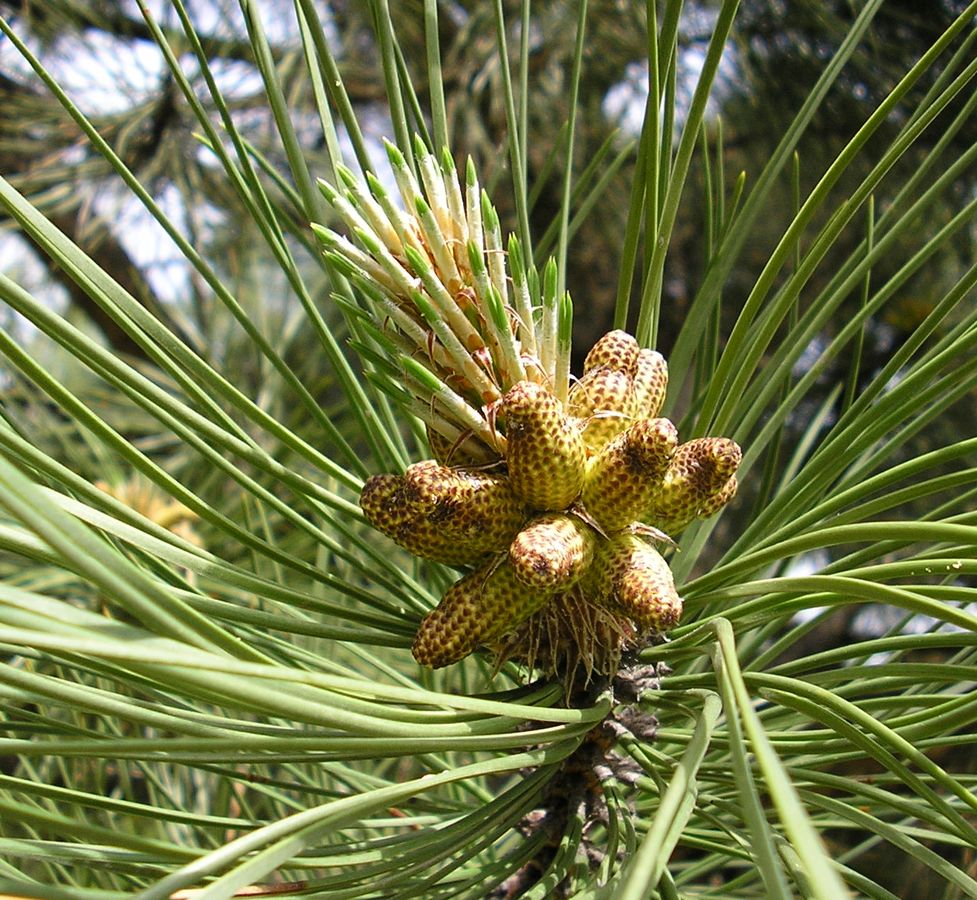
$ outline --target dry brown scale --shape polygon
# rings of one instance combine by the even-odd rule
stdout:
[[[505,437],[503,458],[493,468],[465,466],[464,451],[438,440],[437,458],[411,466],[404,475],[378,475],[364,486],[360,503],[370,523],[415,555],[451,565],[474,567],[449,588],[439,605],[422,620],[412,649],[418,663],[437,668],[457,662],[481,647],[492,648],[500,662],[511,658],[570,679],[576,673],[612,675],[625,646],[664,632],[678,623],[683,607],[666,560],[645,536],[657,529],[673,537],[694,520],[714,514],[734,496],[741,448],[727,438],[701,438],[679,445],[675,425],[659,416],[667,385],[667,368],[661,354],[639,348],[634,338],[620,330],[602,336],[587,356],[584,374],[570,391],[566,406],[544,385],[533,381],[517,381],[491,409],[492,427]]]

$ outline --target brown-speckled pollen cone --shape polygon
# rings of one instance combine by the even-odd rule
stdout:
[[[698,518],[707,518],[715,514],[727,504],[736,494],[738,487],[738,482],[737,478],[734,474],[728,480],[722,488],[711,496],[699,509],[697,515]]]
[[[677,445],[677,430],[670,420],[663,418],[638,420],[605,447],[590,463],[581,499],[586,510],[606,532],[611,533],[621,530],[636,520],[649,505],[662,480]]]
[[[531,520],[514,539],[509,549],[509,561],[517,578],[528,587],[538,591],[551,592],[568,590],[581,577],[592,562],[598,538],[593,530],[577,517],[560,514],[547,514]]]
[[[459,478],[456,470],[442,465],[435,460],[424,460],[409,466],[403,476],[403,492],[409,506],[417,513],[430,511],[448,496],[455,502],[470,493],[471,488],[463,479]]]
[[[488,554],[506,549],[525,518],[525,511],[504,477],[485,473],[444,467],[432,460],[412,465],[403,476],[375,476],[368,480],[361,494],[360,504],[371,524],[415,555],[453,565],[473,564]]]
[[[435,507],[428,517],[429,521],[441,530],[448,541],[460,541],[483,548],[485,553],[501,550],[517,531],[526,515],[523,505],[515,495],[506,477],[475,470],[442,468],[438,475],[443,485]]]
[[[740,447],[729,438],[701,438],[680,445],[673,456],[659,490],[653,499],[644,518],[650,523],[670,533],[678,531],[700,516],[711,514],[719,508],[713,502],[716,495],[724,492],[735,491],[735,485],[728,487],[742,458]],[[731,497],[733,493],[728,493],[723,502]]]
[[[584,366],[584,374],[599,367],[605,367],[624,372],[632,376],[639,357],[639,346],[634,337],[622,330],[614,330],[603,335],[593,346],[585,359]]]
[[[551,596],[529,589],[516,578],[508,561],[493,560],[462,578],[449,588],[436,608],[422,620],[412,647],[413,654],[418,663],[434,668],[450,665],[469,655],[481,644],[509,632],[536,611]]]
[[[628,372],[604,366],[590,370],[573,386],[568,399],[568,411],[581,422],[584,443],[591,454],[597,453],[632,423],[636,408],[631,376]]]
[[[561,403],[546,387],[523,380],[512,387],[500,403],[499,413],[506,427],[508,477],[514,492],[530,507],[538,511],[562,510],[568,507],[579,494],[583,483],[585,452],[581,434],[575,420],[565,414]]]
[[[359,499],[360,505],[368,521],[376,528],[389,536],[403,523],[413,518],[415,514],[405,503],[402,492],[403,476],[388,474],[371,476],[362,487]]]
[[[658,416],[664,404],[668,382],[667,362],[659,352],[643,348],[639,353],[633,380],[633,387],[635,398],[636,416],[640,418],[653,418]]]
[[[631,619],[642,629],[650,629],[661,633],[678,623],[682,610],[682,601],[677,592],[669,565],[657,550],[633,534],[621,533],[603,545],[598,555],[592,580],[592,587],[599,601],[610,608],[619,610]]]
[[[612,439],[630,425],[636,412],[635,399],[632,383],[639,356],[639,346],[634,337],[620,329],[604,334],[592,347],[584,362],[584,374],[571,390],[568,402],[568,412],[581,420],[585,444],[591,454],[597,453]]]

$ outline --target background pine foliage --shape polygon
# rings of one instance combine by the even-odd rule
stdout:
[[[977,271],[973,263],[975,5],[956,2],[491,3],[131,2],[0,2],[0,209],[3,215],[0,458],[0,891],[35,897],[229,896],[244,888],[334,897],[565,896],[974,896],[975,563]],[[743,491],[721,518],[690,527],[672,561],[688,610],[667,644],[642,651],[612,682],[578,697],[477,657],[441,672],[420,671],[408,654],[414,626],[455,575],[411,558],[367,528],[355,502],[363,479],[428,455],[418,427],[394,410],[348,342],[363,339],[350,305],[368,308],[321,256],[309,223],[334,224],[313,180],[336,182],[339,162],[387,177],[378,137],[392,138],[410,160],[414,135],[474,163],[496,206],[540,267],[553,255],[575,300],[575,346],[581,356],[604,329],[626,326],[670,358],[669,412],[685,438],[724,433],[744,446]]]

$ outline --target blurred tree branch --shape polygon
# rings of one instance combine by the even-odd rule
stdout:
[[[153,41],[152,32],[143,20],[129,16],[116,2],[93,4],[84,0],[0,0],[0,13],[24,16],[38,35],[52,38],[68,30],[90,30],[100,31],[119,39]],[[198,38],[207,57],[239,60],[254,63],[254,50],[247,39],[214,34],[198,33]],[[163,32],[174,46],[179,47],[188,43],[181,30],[163,27]],[[279,60],[286,52],[281,48],[272,47],[272,55]]]
[[[17,188],[43,206],[53,224],[89,255],[119,284],[158,316],[168,319],[143,273],[113,234],[108,224],[91,210],[86,192],[76,189],[79,174],[102,166],[84,167],[70,161],[85,141],[79,130],[48,97],[36,93],[26,86],[0,74],[0,104],[7,114],[0,120],[0,168]],[[144,357],[144,352],[120,326],[109,316],[59,267],[38,247],[38,256],[48,267],[51,277],[66,288],[73,304],[96,324],[112,347],[127,354]]]

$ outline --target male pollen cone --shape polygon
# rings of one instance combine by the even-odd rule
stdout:
[[[680,445],[673,456],[661,485],[644,517],[650,523],[670,533],[681,530],[696,518],[715,513],[735,492],[735,472],[742,458],[741,450],[735,442],[727,438],[700,438]]]
[[[639,355],[639,346],[632,336],[621,330],[615,330],[604,335],[592,347],[584,362],[584,374],[571,390],[568,402],[568,412],[582,421],[583,439],[591,454],[599,452],[607,443],[631,424],[637,411],[633,386],[633,380]]]
[[[738,481],[736,475],[732,475],[728,480],[723,487],[709,498],[698,508],[697,518],[707,518],[715,514],[731,500],[735,495],[738,488]]]
[[[596,561],[590,585],[603,605],[621,611],[640,627],[662,633],[677,624],[682,613],[682,601],[676,590],[672,574],[666,561],[656,549],[631,533],[625,532],[616,536],[602,546]]]
[[[581,499],[586,510],[606,532],[615,532],[633,523],[649,505],[662,480],[677,445],[677,429],[669,419],[640,419],[609,443],[590,463]]]
[[[633,375],[635,366],[639,357],[639,346],[635,338],[623,330],[614,330],[603,335],[592,347],[584,361],[584,374],[599,367],[606,367]]]
[[[370,477],[363,486],[359,500],[361,508],[371,525],[391,537],[404,522],[408,522],[415,514],[405,503],[402,492],[403,476],[391,474],[378,474]]]
[[[525,512],[504,477],[475,471],[447,468],[431,460],[411,465],[403,476],[383,475],[370,477],[361,492],[360,505],[371,524],[413,554],[435,561],[453,565],[473,564],[488,554],[506,549],[525,518]]]
[[[583,438],[589,453],[597,453],[632,423],[636,409],[631,377],[629,373],[607,367],[598,367],[584,374],[571,390],[568,400],[568,411],[581,422]]]
[[[648,349],[641,349],[638,355],[633,381],[633,388],[635,400],[636,416],[640,418],[654,418],[659,415],[664,404],[668,382],[667,364],[661,353]]]
[[[517,534],[509,548],[509,561],[517,578],[528,587],[538,591],[551,592],[568,590],[580,578],[592,562],[597,541],[596,533],[577,517],[558,514],[545,514],[533,520]]]
[[[514,493],[531,508],[541,511],[554,511],[566,509],[579,494],[583,484],[585,453],[580,431],[575,421],[565,414],[561,403],[547,388],[533,382],[523,381],[513,386],[503,398],[498,413],[504,419],[506,431],[508,476]]]
[[[462,578],[450,587],[437,606],[421,622],[412,647],[412,653],[419,664],[436,669],[459,661],[473,652],[481,644],[498,637],[513,629],[548,601],[552,595],[539,592],[526,586],[518,579],[505,557],[500,563],[496,558]]]

